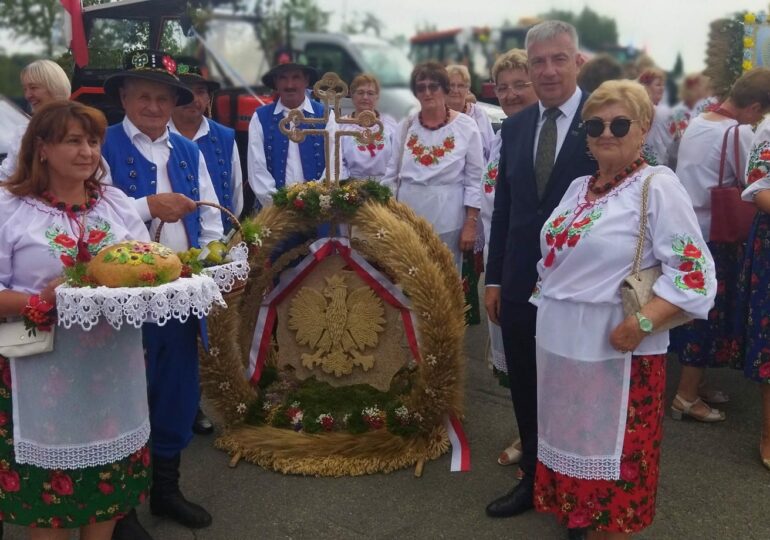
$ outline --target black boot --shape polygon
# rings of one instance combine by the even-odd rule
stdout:
[[[486,514],[490,517],[512,517],[534,508],[533,496],[534,494],[534,483],[531,476],[525,476],[514,488],[505,495],[491,502],[486,508]]]
[[[139,521],[135,509],[131,509],[123,518],[117,520],[112,536],[112,540],[153,540],[151,535],[146,531]]]
[[[184,526],[195,529],[208,527],[213,522],[210,514],[200,506],[186,500],[179,488],[179,477],[180,455],[178,454],[173,458],[164,458],[153,454],[153,483],[150,494],[150,510],[153,515],[167,517]]]

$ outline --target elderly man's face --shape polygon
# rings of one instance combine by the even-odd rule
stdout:
[[[568,33],[561,33],[551,39],[538,41],[530,44],[527,50],[530,76],[536,93],[539,99],[546,108],[562,106],[573,94],[577,86],[577,75],[583,60],[576,49],[575,44]]]
[[[157,139],[164,133],[166,129],[177,100],[177,94],[174,88],[166,84],[138,79],[126,79],[123,86],[120,90],[121,101],[127,117],[139,130],[153,140]]]
[[[302,104],[305,98],[305,91],[309,84],[309,78],[301,69],[289,69],[279,73],[275,78],[276,89],[283,104],[290,109],[297,108]]]

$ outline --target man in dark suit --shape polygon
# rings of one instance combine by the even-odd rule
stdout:
[[[578,51],[578,40],[574,27],[560,21],[546,21],[530,29],[526,38],[529,72],[539,102],[505,120],[502,127],[502,145],[492,224],[486,279],[485,302],[490,321],[501,326],[512,397],[523,453],[520,466],[525,476],[509,493],[489,504],[486,510],[489,517],[511,517],[533,508],[533,491],[537,446],[537,380],[535,350],[536,308],[528,301],[537,280],[537,263],[540,258],[540,231],[546,220],[560,201],[570,183],[579,176],[596,173],[597,164],[588,152],[580,114],[586,95],[577,86],[577,73],[583,60]]]

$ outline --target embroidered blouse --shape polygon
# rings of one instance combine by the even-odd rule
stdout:
[[[408,129],[399,128],[398,133],[406,133],[406,140],[398,142],[398,146],[403,145],[403,156],[400,148],[395,150],[383,181],[396,195],[398,200],[410,205],[417,214],[427,219],[439,234],[461,230],[465,217],[464,207],[481,208],[481,188],[479,180],[484,166],[481,139],[476,123],[466,114],[458,114],[451,122],[437,130],[429,130],[422,127],[414,115],[402,121],[408,123]]]
[[[665,166],[643,168],[618,187],[592,203],[585,202],[589,177],[578,178],[571,184],[560,203],[546,222],[541,233],[541,249],[543,257],[538,264],[539,281],[531,301],[538,306],[546,299],[553,301],[548,326],[559,330],[542,337],[555,352],[585,359],[613,358],[617,353],[609,343],[609,334],[624,319],[619,286],[632,270],[641,204],[642,185],[645,178],[655,172],[649,191],[647,232],[642,257],[642,269],[661,264],[663,273],[654,285],[654,293],[697,318],[706,319],[717,289],[713,260],[700,231],[689,197],[676,176]],[[645,337],[634,354],[661,354],[667,352],[668,332],[662,332]]]
[[[491,232],[491,221],[494,208],[494,199],[495,197],[501,146],[502,146],[501,136],[501,132],[497,132],[493,140],[490,155],[482,175],[481,182],[481,207],[480,212],[485,242],[488,244]]]
[[[488,161],[490,159],[492,148],[495,137],[495,133],[488,115],[484,112],[483,108],[475,103],[468,103],[468,109],[466,113],[469,116],[476,122],[481,137],[484,161]]]
[[[691,121],[680,142],[677,166],[677,175],[690,197],[701,229],[702,236],[708,242],[710,238],[711,214],[711,198],[710,189],[718,186],[722,145],[726,131],[736,125],[736,121],[731,119],[711,121],[699,116]],[[743,176],[744,165],[736,162],[734,147],[735,130],[732,130],[728,138],[726,150],[723,185],[729,186],[743,183],[738,178]],[[751,126],[743,125],[738,127],[739,149],[739,160],[748,154],[752,136]]]
[[[767,173],[770,173],[770,118],[766,118],[758,127],[751,142],[745,178],[748,185],[741,195],[743,199],[751,202],[758,192],[770,189],[770,178]]]
[[[341,138],[342,165],[341,178],[353,178],[362,179],[371,178],[380,179],[385,176],[388,164],[393,153],[394,141],[397,137],[397,125],[395,120],[387,115],[381,115],[379,119],[383,122],[383,132],[377,135],[374,141],[366,144],[360,137],[345,136]],[[364,130],[355,126],[342,126],[346,130],[350,129],[360,131]]]

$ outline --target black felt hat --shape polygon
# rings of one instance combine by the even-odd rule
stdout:
[[[278,75],[283,72],[293,70],[300,70],[308,77],[310,88],[319,78],[318,70],[306,64],[303,58],[294,59],[294,55],[290,49],[281,49],[276,52],[274,59],[273,66],[261,79],[265,86],[275,89],[275,80]]]
[[[190,86],[196,84],[206,84],[209,94],[212,94],[221,88],[221,84],[217,81],[211,80],[204,74],[205,66],[201,66],[200,62],[196,58],[184,56],[175,58],[177,71],[176,73],[180,81],[186,85]]]
[[[177,65],[175,60],[169,55],[162,51],[156,50],[136,50],[126,54],[124,60],[124,71],[115,74],[107,78],[104,84],[105,94],[116,100],[120,100],[119,91],[125,79],[130,78],[145,80],[166,84],[177,89],[178,95],[177,106],[190,104],[193,99],[193,94],[186,85],[181,82],[177,76]]]

